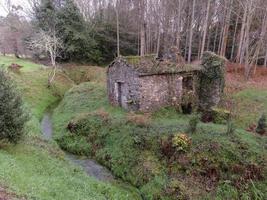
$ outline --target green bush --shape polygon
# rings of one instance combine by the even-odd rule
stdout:
[[[262,114],[262,115],[259,120],[258,123],[256,130],[257,133],[262,134],[266,133],[266,126],[267,128],[266,122],[266,118],[265,114]]]
[[[15,88],[6,72],[2,70],[0,70],[0,140],[6,140],[10,142],[15,143],[20,139],[23,134],[24,126],[28,118],[28,116],[24,113],[22,100],[20,96],[16,91]]]

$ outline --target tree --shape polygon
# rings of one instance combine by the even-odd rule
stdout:
[[[192,28],[194,28],[195,8],[196,0],[193,0],[192,9],[191,21],[190,28],[189,44],[188,60],[188,62],[191,62],[192,46],[193,33],[194,29]]]
[[[210,7],[211,0],[208,0],[207,7],[206,16],[204,26],[203,37],[202,41],[201,54],[201,58],[203,55],[205,46],[207,31],[209,17]]]
[[[29,37],[30,33],[32,30],[30,25],[27,20],[23,17],[18,14],[22,10],[22,6],[12,6],[10,2],[6,4],[9,5],[6,10],[8,14],[4,17],[0,17],[0,48],[3,54],[13,54],[18,58],[23,55],[28,55],[29,53],[27,50],[27,46],[25,42],[25,40]]]
[[[34,17],[33,22],[32,20],[34,26],[35,26],[38,31],[41,30],[47,32],[55,32],[58,18],[57,20],[57,10],[53,0],[40,0],[40,3],[38,4],[35,3],[33,7],[33,12]]]
[[[146,25],[145,18],[146,4],[146,0],[140,0],[139,4],[140,8],[139,7],[140,11],[140,55],[143,56],[144,56],[146,52],[145,51],[146,42],[145,37],[145,33]]]
[[[61,39],[56,36],[55,32],[49,33],[51,32],[40,31],[31,42],[31,47],[36,50],[42,51],[49,54],[50,60],[53,67],[53,69],[52,73],[49,74],[48,82],[48,86],[50,86],[55,76],[56,72],[57,65],[56,64],[56,59],[61,55],[61,51],[63,48],[63,44],[61,40]]]
[[[119,26],[119,2],[120,1],[116,0],[116,17],[117,31],[117,55],[119,58],[120,54],[120,41]]]
[[[57,19],[58,17],[57,26],[57,35],[61,37],[65,47],[62,58],[67,61],[89,61],[97,63],[101,62],[101,55],[97,48],[97,43],[94,38],[94,33],[90,30],[82,16],[79,10],[72,0],[65,0],[62,7],[58,10]]]
[[[7,74],[7,73],[2,70],[0,70],[0,140],[6,140],[9,142],[16,143],[22,137],[24,130],[25,123],[27,122],[28,117],[23,108],[23,104],[22,100],[20,96],[15,89],[15,88]]]

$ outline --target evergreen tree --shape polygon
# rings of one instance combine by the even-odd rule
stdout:
[[[27,115],[25,115],[22,106],[22,101],[21,97],[17,94],[13,85],[10,79],[7,75],[3,70],[0,70],[0,140],[6,140],[10,142],[16,143],[21,137],[23,133],[24,126],[27,120]]]
[[[90,31],[79,10],[76,6],[72,0],[66,0],[61,4],[63,5],[60,9],[58,13],[58,22],[57,26],[59,34],[63,41],[65,47],[64,52],[64,59],[74,61],[92,61],[98,63],[101,61],[101,56],[99,51],[97,48],[97,44],[95,40],[94,40]]]
[[[48,32],[52,32],[55,31],[57,22],[57,10],[53,2],[53,0],[41,0],[40,3],[40,5],[34,8],[34,13],[35,19],[33,20],[34,26],[38,29]]]

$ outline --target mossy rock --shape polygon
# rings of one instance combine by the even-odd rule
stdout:
[[[212,121],[217,124],[226,124],[230,117],[230,111],[228,110],[223,109],[215,107],[214,106],[211,110]]]

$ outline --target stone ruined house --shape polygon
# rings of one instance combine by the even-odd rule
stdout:
[[[191,112],[193,108],[200,107],[206,108],[217,105],[221,95],[221,82],[216,82],[217,86],[212,84],[216,83],[207,81],[208,85],[204,86],[209,90],[204,99],[199,93],[199,91],[204,92],[205,88],[201,88],[199,85],[200,82],[199,77],[205,78],[203,71],[211,66],[199,65],[188,65],[184,63],[179,63],[175,61],[178,59],[169,59],[157,60],[150,56],[140,57],[136,56],[134,57],[120,57],[115,59],[109,66],[107,72],[107,86],[109,102],[115,106],[120,106],[130,111],[152,111],[161,108],[161,107],[174,106],[179,109],[181,108],[185,113]],[[204,57],[208,61],[210,57],[218,59],[218,63],[209,63],[209,65],[215,64],[222,67],[224,62],[217,55],[210,53],[206,53]],[[210,103],[207,105],[200,100],[206,101],[206,98],[210,99]]]

